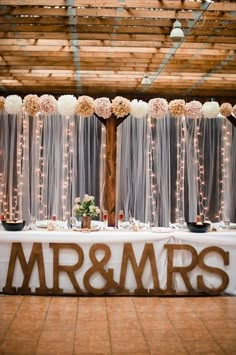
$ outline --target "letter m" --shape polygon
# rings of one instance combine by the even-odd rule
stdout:
[[[142,276],[148,259],[149,259],[151,268],[152,279],[153,281],[154,289],[150,290],[152,294],[153,293],[162,293],[160,289],[157,269],[154,249],[153,244],[149,243],[145,244],[141,258],[140,262],[138,265],[134,253],[133,248],[131,243],[125,243],[124,246],[123,252],[121,269],[119,287],[119,291],[122,293],[128,293],[128,291],[125,287],[125,283],[127,271],[128,263],[130,261],[134,274],[137,286],[135,290],[135,294],[146,294],[148,290],[143,287]]]
[[[13,243],[12,246],[10,258],[8,268],[6,283],[5,287],[3,288],[3,292],[10,293],[30,293],[30,289],[28,286],[35,263],[37,262],[38,267],[39,281],[40,287],[36,289],[36,293],[48,293],[48,289],[46,285],[45,276],[44,262],[43,258],[42,243],[34,243],[31,252],[28,263],[26,260],[21,243]],[[18,257],[22,270],[23,274],[23,282],[21,287],[17,288],[12,286],[16,263]]]

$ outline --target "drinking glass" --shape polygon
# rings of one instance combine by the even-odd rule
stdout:
[[[118,217],[118,227],[119,229],[121,225],[124,220],[124,211],[123,210],[119,210]]]
[[[229,218],[225,218],[224,221],[225,226],[225,230],[229,231],[230,221],[230,219]]]
[[[129,219],[129,227],[130,229],[133,228],[133,224],[135,223],[135,218],[130,216]]]
[[[184,225],[185,221],[184,217],[180,217],[178,221],[180,226],[180,229],[183,230],[184,229]]]
[[[31,215],[30,220],[29,229],[32,230],[36,229],[36,221],[37,221],[36,217],[32,216]]]
[[[109,227],[108,226],[108,210],[103,210],[103,220],[105,228]]]
[[[76,218],[72,216],[71,218],[70,216],[70,226],[72,229],[76,227],[76,222],[77,222]]]

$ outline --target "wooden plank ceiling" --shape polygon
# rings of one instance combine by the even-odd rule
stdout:
[[[77,95],[86,94],[94,97],[122,95],[129,98],[156,97],[217,97],[236,97],[236,1],[199,1],[118,0],[0,0],[0,96],[15,93],[23,95],[30,93],[50,93],[56,95],[72,93]],[[185,35],[184,41],[174,45],[169,37],[175,18],[180,19]],[[151,77],[151,83],[146,85],[141,84],[145,72]]]

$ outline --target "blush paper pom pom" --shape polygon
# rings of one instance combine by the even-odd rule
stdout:
[[[100,117],[104,119],[108,119],[111,115],[112,112],[111,107],[111,103],[109,99],[110,98],[104,97],[100,97],[102,98],[97,98],[94,102],[95,112],[98,117]]]
[[[168,112],[168,101],[167,103],[166,99],[160,98],[154,98],[149,101],[148,108],[148,112],[151,117],[158,119],[164,118]]]
[[[192,102],[186,103],[185,108],[185,115],[187,118],[198,119],[202,117],[202,106],[201,102],[193,100]]]
[[[54,96],[45,94],[40,97],[40,111],[45,114],[52,114],[57,112],[57,101]]]

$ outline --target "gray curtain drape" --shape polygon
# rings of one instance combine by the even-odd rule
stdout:
[[[236,221],[236,209],[235,205],[236,191],[234,184],[236,173],[236,144],[235,129],[228,120],[221,118],[196,120],[181,118],[176,119],[170,116],[157,120],[151,118],[139,119],[130,116],[118,127],[117,148],[117,194],[116,209],[124,209],[126,220],[131,216],[141,221],[166,226],[182,217],[190,221],[195,219],[197,214],[202,214],[214,221],[229,217],[232,221]],[[34,117],[21,115],[10,115],[3,112],[0,116],[0,205],[1,213],[10,212],[10,217],[29,219],[30,215],[42,219],[50,218],[55,213],[58,219],[67,219],[71,214],[74,198],[88,193],[95,196],[96,203],[102,207],[102,201],[104,190],[105,128],[95,116],[88,118],[81,118],[77,116],[63,117],[57,114],[48,116],[38,114]]]

